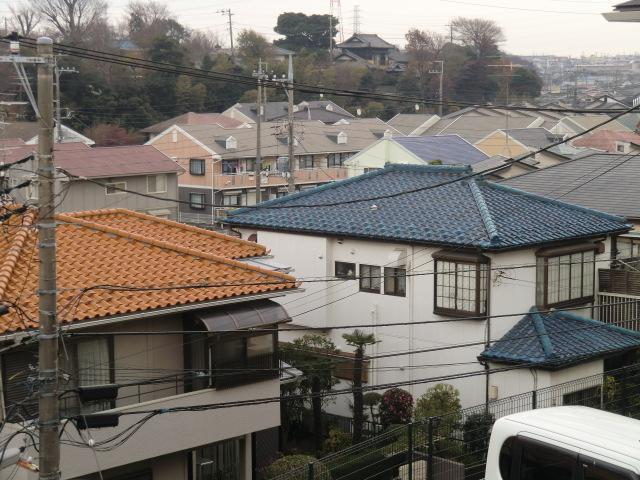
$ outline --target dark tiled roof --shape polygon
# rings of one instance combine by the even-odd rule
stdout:
[[[542,148],[562,140],[563,135],[555,135],[544,128],[520,128],[514,129],[504,130],[508,135],[524,145],[536,149]]]
[[[536,194],[558,199],[578,205],[633,219],[640,219],[640,158],[626,155],[602,153],[574,159],[540,170],[504,180],[500,183]]]
[[[534,307],[498,341],[480,355],[480,359],[503,363],[530,363],[552,368],[583,361],[620,351],[640,347],[640,333],[562,311],[541,312]]]
[[[359,33],[355,34],[344,42],[336,45],[339,48],[372,48],[395,49],[395,46],[384,40],[376,34],[366,34]]]
[[[187,112],[187,113],[168,119],[145,128],[141,130],[144,133],[149,133],[158,134],[162,132],[173,125],[218,125],[224,128],[236,128],[241,126],[243,122],[234,119],[223,115],[219,113],[201,113]]]
[[[540,197],[486,181],[478,177],[468,180],[463,179],[472,172],[470,167],[400,165],[395,164],[376,171],[263,203],[263,207],[269,206],[286,208],[246,208],[230,212],[227,223],[237,226],[248,226],[281,231],[314,233],[323,235],[356,237],[437,245],[481,248],[487,250],[502,250],[595,236],[614,232],[627,231],[630,227],[620,218]],[[352,201],[364,199],[360,202],[321,206],[338,202]],[[364,200],[376,196],[387,197],[374,200]]]
[[[441,136],[405,137],[394,137],[393,140],[426,162],[437,160],[441,160],[444,165],[472,165],[476,163],[487,159],[488,156],[458,135],[443,135]]]
[[[328,100],[307,101],[308,108],[297,105],[299,110],[293,115],[297,118],[311,120],[318,120],[327,123],[333,123],[343,118],[353,118],[352,114],[333,102]],[[286,117],[288,113],[288,102],[267,102],[263,107],[264,114],[263,121],[271,121]],[[235,108],[245,115],[253,120],[257,120],[257,103],[240,103],[235,105]],[[327,110],[327,106],[330,106],[330,110]]]

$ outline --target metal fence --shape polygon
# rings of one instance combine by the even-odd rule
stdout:
[[[345,450],[328,455],[304,467],[292,470],[271,480],[403,480],[474,480],[483,478],[492,425],[496,419],[511,414],[539,408],[567,405],[577,405],[593,407],[640,419],[640,365],[634,365],[550,387],[510,397],[436,417],[432,417],[404,425],[387,427],[381,433]]]

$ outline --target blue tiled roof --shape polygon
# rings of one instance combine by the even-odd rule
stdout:
[[[435,160],[441,160],[442,164],[449,165],[471,165],[481,161],[486,160],[488,156],[458,135],[444,135],[440,136],[402,137],[394,137],[393,140],[411,152],[425,162],[429,162]]]
[[[259,207],[239,209],[230,213],[225,223],[235,226],[248,226],[279,231],[315,233],[322,235],[355,237],[449,246],[474,247],[489,250],[500,250],[596,236],[614,232],[627,231],[630,227],[622,218],[538,196],[498,184],[488,182],[479,177],[465,179],[471,172],[470,167],[400,165],[394,164],[376,171],[263,203]],[[338,203],[359,199],[364,201],[353,203]],[[364,200],[376,196],[387,197],[375,200]],[[402,193],[412,189],[414,193]]]
[[[640,347],[640,333],[609,324],[586,318],[565,311],[541,312],[534,308],[499,340],[481,354],[479,358],[500,363],[530,363],[552,368],[583,361],[624,350]]]

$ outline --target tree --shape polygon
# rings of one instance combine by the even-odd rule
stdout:
[[[457,77],[453,88],[454,98],[461,99],[471,102],[485,103],[494,101],[498,93],[500,88],[493,71],[480,60],[473,60],[465,64]]]
[[[527,68],[516,68],[513,73],[514,75],[510,83],[510,99],[532,99],[538,97],[541,92],[543,81],[535,70]]]
[[[304,49],[328,49],[330,44],[330,39],[335,37],[338,31],[336,27],[338,24],[338,20],[335,16],[330,22],[330,15],[308,15],[301,13],[286,12],[279,15],[274,31],[284,36],[285,39],[277,40],[273,43],[279,46],[297,51]],[[330,32],[330,23],[332,27]]]
[[[238,54],[244,66],[248,69],[256,69],[259,60],[269,63],[272,56],[272,46],[264,36],[253,30],[249,29],[245,29],[238,34],[237,43]]]
[[[411,420],[413,412],[413,396],[408,392],[399,388],[393,388],[384,392],[379,408],[381,421],[385,425],[402,424],[407,423]]]
[[[372,422],[376,422],[376,415],[374,409],[375,407],[379,407],[382,397],[381,393],[375,392],[367,392],[363,397],[363,402],[365,406],[369,408],[370,417]]]
[[[407,72],[407,76],[415,76],[419,85],[421,96],[433,96],[433,86],[437,85],[437,76],[432,73],[435,70],[439,70],[439,67],[434,64],[435,60],[441,59],[441,53],[446,41],[444,36],[438,33],[416,29],[411,29],[405,36],[407,43],[406,49],[409,57],[409,62]]]
[[[452,20],[451,24],[454,31],[457,35],[458,40],[464,45],[472,49],[478,59],[498,53],[498,44],[505,39],[502,29],[497,23],[492,20],[477,18],[458,17]]]
[[[139,133],[131,133],[121,126],[110,124],[102,123],[86,129],[82,132],[88,137],[95,141],[96,146],[117,146],[142,144],[144,140],[144,136]]]
[[[102,0],[31,0],[30,5],[32,9],[36,11],[53,26],[66,41],[72,43],[80,43],[87,38],[87,35],[93,25],[105,19],[107,11],[107,3]]]
[[[333,361],[326,355],[336,353],[337,349],[332,340],[324,336],[316,334],[308,334],[296,339],[290,344],[282,348],[290,361],[291,365],[303,372],[303,377],[299,384],[299,390],[302,395],[309,395],[313,416],[313,430],[316,452],[321,451],[323,442],[322,411],[323,404],[328,398],[322,394],[330,391],[337,381],[333,375]]]
[[[150,48],[154,42],[163,37],[180,44],[190,38],[190,32],[174,18],[168,9],[164,4],[151,0],[149,1],[133,1],[128,4],[127,11],[127,28],[129,37],[142,48]]]
[[[373,334],[356,329],[351,333],[343,334],[343,338],[349,346],[355,347],[353,369],[353,407],[354,414],[353,431],[353,444],[357,444],[361,441],[364,418],[364,410],[362,384],[362,375],[364,354],[366,346],[375,344],[377,342]]]
[[[456,388],[449,384],[437,384],[428,389],[424,394],[419,397],[416,403],[415,415],[416,419],[420,420],[432,417],[454,414],[460,415],[461,406],[459,392]]]
[[[9,8],[11,15],[10,23],[12,28],[17,31],[21,35],[27,37],[31,35],[41,20],[41,16],[39,10],[28,4],[23,3],[17,6],[13,6],[9,5]]]

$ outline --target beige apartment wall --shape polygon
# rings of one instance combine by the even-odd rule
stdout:
[[[179,185],[212,186],[212,169],[215,164],[212,159],[212,154],[178,130],[176,137],[176,142],[173,142],[173,134],[169,132],[161,136],[155,137],[150,141],[150,144],[176,161],[181,166],[185,169],[185,173],[179,176]],[[189,158],[203,158],[206,160],[205,171],[205,175],[201,176],[194,176],[189,173]]]
[[[527,153],[527,149],[518,143],[512,138],[507,139],[505,134],[501,132],[496,132],[474,144],[475,146],[489,156],[502,155],[502,156],[511,157]]]

